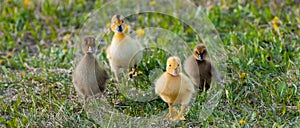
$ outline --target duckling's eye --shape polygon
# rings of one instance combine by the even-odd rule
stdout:
[[[171,67],[171,65],[168,66]]]
[[[179,67],[179,64],[178,65]]]
[[[121,23],[124,23],[124,20],[121,20]]]

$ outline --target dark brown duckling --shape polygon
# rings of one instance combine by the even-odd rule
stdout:
[[[211,87],[210,86],[212,78],[212,74],[214,67],[212,63],[210,61],[208,57],[208,53],[205,45],[203,44],[199,44],[195,46],[193,53],[194,54],[187,58],[184,64],[184,67],[185,71],[191,79],[195,86],[201,91],[203,91],[204,87],[206,91],[207,90]]]

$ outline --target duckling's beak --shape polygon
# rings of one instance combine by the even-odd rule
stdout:
[[[117,31],[120,32],[124,31],[123,30],[121,25],[117,27]]]
[[[172,75],[174,76],[178,76],[179,72],[178,68],[177,70],[176,68],[174,71],[173,69]]]
[[[94,48],[90,47],[88,47],[88,49],[87,53],[92,53],[92,55],[95,51]]]
[[[198,56],[197,60],[202,61],[204,61],[203,56],[202,54]]]

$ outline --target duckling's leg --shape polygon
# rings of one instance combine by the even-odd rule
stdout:
[[[118,74],[119,76],[118,70],[116,70],[115,72],[114,70],[115,77],[117,82],[121,82],[119,80]]]
[[[185,116],[184,118],[183,113],[185,108],[185,104],[182,104],[181,107],[181,109],[177,116],[174,117],[174,120],[179,120],[177,119],[181,120],[185,120]]]
[[[169,108],[169,112],[164,118],[164,119],[169,118],[173,117],[172,116],[172,103],[168,103]]]
[[[132,68],[132,71],[128,73],[129,77],[130,78],[134,77],[132,76],[136,73],[137,67],[137,63],[136,65],[135,63],[134,68]]]

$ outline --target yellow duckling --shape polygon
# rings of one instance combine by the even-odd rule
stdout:
[[[97,95],[104,91],[106,87],[106,81],[110,78],[106,71],[100,67],[98,63],[93,54],[94,53],[96,48],[95,39],[92,37],[86,37],[82,45],[82,48],[85,53],[85,55],[78,64],[73,74],[73,80],[74,86],[79,96],[83,97],[86,99],[92,96]]]
[[[118,73],[119,75],[119,69],[122,68],[128,68],[133,67],[133,70],[129,73],[128,74],[131,79],[136,72],[138,63],[141,61],[143,55],[142,54],[143,47],[137,41],[126,35],[125,36],[126,25],[124,22],[124,17],[120,15],[114,15],[111,20],[111,28],[114,33],[114,35],[110,46],[108,46],[106,51],[107,53],[107,57],[109,61],[111,69],[114,73],[117,81],[119,82]]]
[[[193,83],[191,81],[187,76],[182,73],[181,72],[181,62],[179,58],[174,56],[175,57],[172,57],[168,58],[167,63],[166,72],[161,75],[157,80],[155,84],[155,91],[164,101],[168,103],[169,107],[169,112],[166,117],[170,118],[171,117],[172,118],[172,105],[173,103],[177,104],[181,104],[181,109],[179,113],[172,119],[174,120],[185,120],[183,114],[185,107],[190,101],[192,97],[192,94],[195,92]]]

